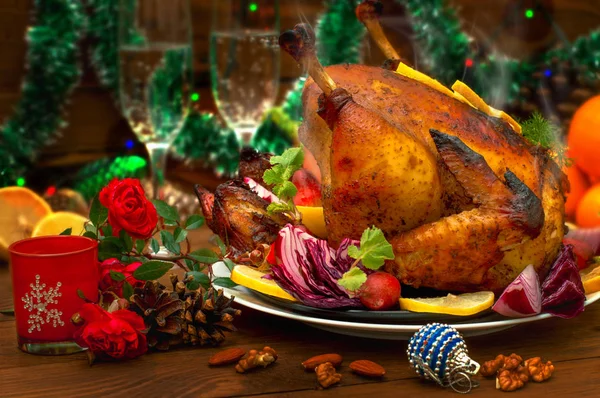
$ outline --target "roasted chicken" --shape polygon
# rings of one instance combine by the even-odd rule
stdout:
[[[468,103],[389,69],[356,65],[336,65],[323,69],[316,59],[313,34],[309,26],[297,25],[293,31],[285,32],[280,38],[280,46],[307,68],[312,78],[307,81],[303,94],[304,120],[299,132],[300,140],[316,158],[322,174],[322,197],[330,244],[335,246],[345,238],[358,239],[365,228],[374,225],[382,229],[393,246],[396,259],[385,267],[405,284],[457,291],[502,290],[529,264],[533,264],[540,276],[544,278],[559,249],[563,235],[564,176],[546,151],[531,144],[503,119],[488,116]]]
[[[195,189],[208,227],[226,243],[230,249],[232,257],[242,256],[251,252],[264,244],[270,244],[275,240],[280,229],[287,224],[296,222],[283,214],[269,214],[267,210],[268,202],[252,191],[248,185],[243,182],[244,177],[249,177],[260,183],[265,170],[271,167],[268,160],[270,155],[257,152],[251,149],[244,149],[241,153],[239,178],[219,185],[214,193],[210,192],[200,185],[196,185]]]

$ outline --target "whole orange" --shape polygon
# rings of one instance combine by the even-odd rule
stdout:
[[[576,212],[578,204],[588,189],[590,185],[585,175],[574,165],[562,168],[568,178],[570,186],[570,190],[566,197],[565,208],[565,212],[568,217],[573,218]]]
[[[576,213],[576,223],[581,227],[595,227],[600,226],[600,184],[596,184],[590,188],[579,202]]]
[[[600,94],[588,100],[578,109],[573,117],[568,134],[568,143],[569,151],[578,166],[592,178],[596,178],[600,177]]]

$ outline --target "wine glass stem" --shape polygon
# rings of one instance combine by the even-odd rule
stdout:
[[[168,151],[169,145],[168,143],[148,143],[146,146],[149,155],[152,186],[152,197],[155,199],[159,199],[159,187],[163,184],[165,179],[164,177],[165,173],[166,157]]]

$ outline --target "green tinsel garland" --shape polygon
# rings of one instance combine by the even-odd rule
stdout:
[[[27,70],[23,85],[21,97],[12,116],[0,129],[0,186],[11,185],[24,174],[35,158],[39,149],[48,144],[65,124],[61,117],[62,107],[71,90],[78,81],[81,73],[78,63],[78,43],[85,28],[85,19],[80,0],[35,0],[35,25],[28,29]]]
[[[105,186],[114,178],[143,178],[146,174],[146,167],[147,163],[145,159],[138,156],[120,156],[113,158],[106,158],[88,164],[79,170],[74,180],[76,181],[72,187],[83,195],[85,199],[90,200]]]
[[[447,5],[447,0],[395,0],[405,5],[412,19],[412,24],[421,57],[424,61],[427,72],[448,86],[461,79],[493,106],[502,108],[505,104],[522,100],[521,88],[525,84],[533,80],[533,74],[538,71],[549,71],[552,75],[552,59],[567,60],[582,71],[586,78],[596,79],[600,69],[600,31],[596,30],[585,36],[580,37],[573,43],[550,51],[531,61],[516,60],[506,56],[471,46],[472,39],[462,30],[461,24],[455,10]],[[467,60],[472,60],[472,67],[465,67]]]

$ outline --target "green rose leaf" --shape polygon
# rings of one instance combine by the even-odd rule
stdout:
[[[180,227],[177,227],[174,232],[173,235],[176,244],[184,241],[186,239],[188,232]]]
[[[120,272],[112,270],[110,270],[110,276],[112,280],[119,282],[125,280],[126,278],[124,274]]]
[[[139,254],[142,254],[145,247],[146,242],[143,240],[138,239],[135,243],[136,252]]]
[[[92,239],[97,240],[97,236],[95,232],[90,231],[86,231],[83,235],[85,237],[91,238]]]
[[[224,287],[231,288],[237,286],[238,284],[234,282],[229,278],[225,277],[218,277],[213,280],[213,284],[216,285]]]
[[[218,261],[219,261],[219,258],[216,253],[209,249],[199,249],[189,254],[188,256],[199,262],[207,264],[213,264]]]
[[[192,215],[186,220],[185,225],[185,229],[187,230],[191,230],[196,229],[202,226],[203,225],[205,220],[203,216],[194,214],[196,215]]]
[[[108,215],[108,209],[101,204],[99,200],[99,194],[93,200],[91,205],[89,217],[92,224],[97,228],[106,222]]]
[[[210,286],[210,281],[209,277],[205,274],[201,272],[197,271],[191,271],[187,273],[186,272],[186,277],[190,277],[194,278],[189,282],[195,282],[193,285],[196,283],[203,287],[203,288],[208,289]],[[192,289],[190,290],[195,290],[199,287],[194,288],[196,289]]]
[[[150,242],[150,247],[153,253],[156,254],[159,252],[160,248],[158,241],[156,239],[152,238]]]
[[[133,241],[131,237],[129,236],[125,230],[121,230],[119,235],[121,240],[123,243],[124,248],[126,252],[131,252],[131,251],[133,247]]]
[[[225,255],[227,252],[227,248],[225,244],[223,242],[221,238],[217,235],[212,235],[209,240],[212,243],[218,246],[220,251],[221,255]]]
[[[176,209],[165,202],[161,200],[151,200],[155,207],[159,216],[163,218],[165,222],[168,221],[175,222],[178,218],[178,213]]]
[[[72,228],[70,227],[66,229],[59,234],[60,235],[71,235],[72,231]]]
[[[227,267],[230,271],[233,271],[233,268],[237,265],[230,259],[227,258],[223,260]]]
[[[353,292],[359,290],[364,283],[367,279],[367,275],[360,268],[354,267],[347,272],[343,274],[342,278],[337,281],[338,284],[343,287],[347,290]]]
[[[166,249],[170,252],[176,254],[180,254],[180,248],[179,244],[175,242],[173,235],[169,232],[165,230],[161,230],[160,233],[161,240]]]
[[[130,300],[131,296],[134,294],[134,290],[132,286],[129,282],[125,281],[123,285],[122,292],[123,290],[123,298],[127,299],[125,300]]]
[[[108,224],[101,228],[102,234],[103,232],[104,237],[111,237],[113,234],[113,230],[111,225]]]
[[[164,261],[152,260],[143,264],[134,271],[133,277],[139,280],[145,281],[158,279],[163,276],[173,267],[173,263]]]

